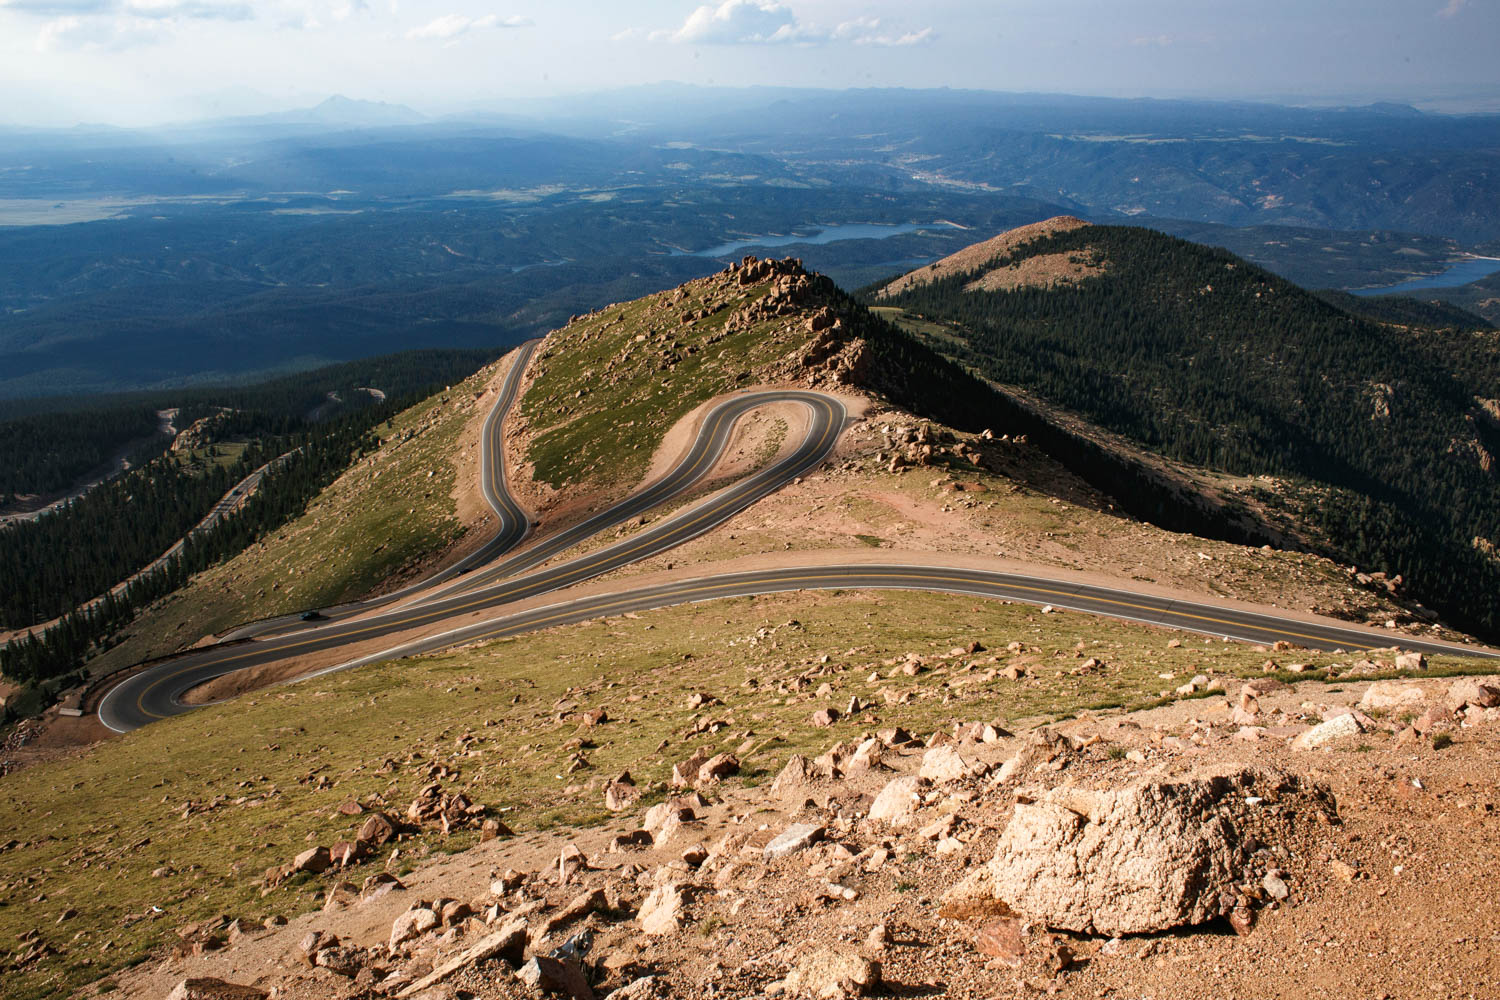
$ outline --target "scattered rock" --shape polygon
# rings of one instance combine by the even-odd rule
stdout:
[[[606,785],[604,792],[604,802],[607,809],[614,812],[624,811],[632,807],[640,797],[640,791],[632,784],[623,783],[617,780]]]
[[[483,938],[461,953],[438,966],[429,974],[405,987],[396,996],[403,999],[419,994],[464,968],[494,958],[502,958],[516,966],[520,966],[527,939],[527,930],[524,918],[513,918],[498,931]]]
[[[1500,680],[1492,678],[1461,678],[1451,684],[1447,693],[1447,704],[1453,708],[1469,705],[1485,708],[1500,706]]]
[[[688,759],[674,766],[671,778],[671,786],[675,789],[683,789],[691,787],[697,779],[698,772],[707,760],[707,755],[703,750],[699,749]]]
[[[807,758],[801,754],[793,754],[778,775],[771,787],[771,792],[776,795],[781,795],[791,791],[799,790],[808,784],[812,778]]]
[[[393,923],[389,940],[389,949],[394,952],[402,944],[438,927],[440,923],[440,917],[435,911],[424,906],[411,909],[399,915]]]
[[[1286,883],[1278,874],[1268,873],[1262,880],[1262,888],[1273,900],[1284,901],[1290,896],[1290,890]]]
[[[697,773],[697,782],[702,785],[720,781],[739,772],[739,760],[734,754],[725,752],[718,754],[702,764]]]
[[[337,841],[329,849],[330,863],[341,868],[346,868],[356,864],[366,856],[366,849],[363,842],[357,840],[352,842],[348,841]]]
[[[1451,727],[1454,718],[1452,709],[1447,707],[1434,705],[1430,707],[1411,724],[1411,728],[1420,735],[1427,735],[1439,729]]]
[[[963,758],[957,749],[949,744],[933,748],[925,753],[919,774],[922,778],[941,783],[959,780],[975,773],[975,766]]]
[[[360,949],[344,946],[334,946],[321,949],[315,955],[315,966],[346,978],[354,978],[364,966],[364,955]]]
[[[998,917],[986,921],[975,934],[975,946],[980,954],[1013,967],[1020,965],[1027,952],[1023,932],[1024,921],[1017,917]]]
[[[325,847],[315,847],[301,853],[293,860],[293,870],[319,874],[331,867],[333,863],[329,849]]]
[[[1258,700],[1253,692],[1246,685],[1241,688],[1238,698],[1231,712],[1230,719],[1231,724],[1239,726],[1247,726],[1257,724],[1260,714],[1260,708]]]
[[[1425,671],[1427,667],[1425,656],[1420,652],[1407,652],[1398,654],[1395,658],[1395,667],[1399,670],[1408,670]]]
[[[1426,704],[1427,698],[1421,687],[1399,681],[1380,681],[1371,684],[1359,701],[1358,706],[1363,711],[1384,711],[1411,707]]]

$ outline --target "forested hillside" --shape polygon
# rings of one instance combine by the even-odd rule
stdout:
[[[426,349],[362,359],[251,384],[185,388],[93,396],[69,396],[0,401],[0,513],[14,496],[63,492],[89,473],[104,474],[103,465],[123,448],[131,466],[141,465],[165,451],[173,438],[157,434],[160,422],[158,411],[175,410],[175,427],[180,430],[200,418],[225,409],[292,421],[326,422],[378,401],[461,380],[500,353],[492,349],[458,350]]]
[[[1493,635],[1500,626],[1500,572],[1488,544],[1500,536],[1500,491],[1493,457],[1498,445],[1494,423],[1483,401],[1500,393],[1500,357],[1492,331],[1454,328],[1401,328],[1356,317],[1237,257],[1143,229],[1095,226],[1037,239],[975,270],[912,286],[880,302],[952,326],[956,339],[945,346],[997,382],[1019,386],[1169,457],[1238,474],[1274,474],[1294,480],[1293,501],[1264,490],[1266,502],[1288,504],[1328,555],[1404,576],[1415,594],[1463,625]],[[1000,291],[969,290],[977,276],[1042,257],[1071,263],[1085,277]]]
[[[413,403],[473,373],[490,353],[429,351],[362,361],[253,386],[186,392],[182,413],[222,412],[201,431],[193,448],[174,450],[97,487],[54,512],[0,529],[0,628],[21,631],[61,618],[34,635],[0,647],[0,675],[23,682],[45,681],[73,672],[90,652],[108,646],[115,631],[130,622],[140,607],[179,588],[189,576],[241,551],[264,534],[293,518],[352,462],[379,443],[378,426]],[[83,611],[76,610],[141,570],[187,534],[242,477],[267,462],[272,463],[248,502],[207,530],[192,536],[181,553],[105,600]],[[325,398],[329,385],[367,384],[371,381],[403,390],[375,402],[369,394],[345,394],[365,403],[307,410]],[[92,414],[119,413],[119,405],[106,403],[102,410],[38,415],[14,423],[45,431],[48,420],[84,427]]]

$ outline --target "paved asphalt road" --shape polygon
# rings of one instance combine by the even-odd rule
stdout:
[[[495,534],[484,546],[431,576],[393,592],[376,597],[318,610],[323,619],[313,623],[302,622],[301,613],[278,616],[246,624],[226,634],[222,641],[227,642],[299,630],[348,618],[401,600],[442,584],[485,564],[519,544],[529,533],[532,527],[529,517],[510,493],[506,484],[502,429],[504,420],[517,397],[523,374],[531,356],[540,341],[532,339],[516,348],[515,357],[482,428],[481,453],[481,487],[484,498],[496,516],[498,524]]]
[[[358,620],[322,624],[295,633],[199,650],[158,663],[123,680],[106,694],[97,710],[106,727],[122,732],[192,709],[178,700],[185,691],[225,673],[403,632],[558,590],[666,550],[708,530],[823,462],[832,450],[846,418],[838,400],[816,392],[770,391],[742,394],[710,409],[688,454],[659,482],[588,520],[415,603]],[[1127,590],[1082,585],[1038,577],[941,566],[855,565],[839,567],[785,567],[749,573],[727,574],[634,590],[571,600],[517,614],[502,616],[412,641],[326,669],[324,673],[369,662],[623,612],[719,598],[808,589],[889,589],[928,590],[1013,600],[1167,626],[1213,636],[1266,644],[1281,639],[1317,649],[1385,647],[1397,641],[1403,648],[1500,658],[1500,654],[1257,612],[1134,594]],[[812,414],[806,435],[791,455],[630,538],[542,571],[523,573],[588,537],[619,524],[685,492],[704,477],[727,445],[736,421],[756,406],[783,401],[804,404]]]
[[[324,623],[292,633],[198,650],[155,664],[124,679],[104,695],[97,712],[107,727],[124,732],[191,708],[178,700],[185,691],[225,673],[430,625],[458,615],[491,609],[586,580],[671,548],[709,530],[824,461],[836,443],[847,416],[841,402],[816,392],[777,391],[741,394],[715,406],[706,415],[688,454],[657,484],[513,558],[462,581],[463,590],[355,620]],[[513,575],[600,531],[639,515],[689,489],[705,477],[728,444],[736,421],[751,410],[771,402],[794,402],[808,407],[810,418],[806,435],[786,457],[684,511],[631,537],[553,567],[525,575]]]

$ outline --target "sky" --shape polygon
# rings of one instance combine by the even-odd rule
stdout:
[[[667,0],[101,0],[0,0],[0,122],[67,127],[80,121],[138,125],[308,106],[332,94],[405,104],[429,114],[508,107],[521,100],[669,81],[715,86],[944,87],[1107,96],[1258,99],[1303,104],[1398,101],[1438,110],[1499,110],[1500,0],[869,0],[722,0],[707,4]]]

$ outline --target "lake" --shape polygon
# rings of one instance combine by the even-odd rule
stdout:
[[[1351,293],[1357,296],[1367,296],[1402,294],[1428,289],[1456,287],[1470,283],[1500,272],[1500,258],[1478,257],[1461,260],[1453,264],[1440,274],[1415,278],[1392,285],[1378,288],[1350,289]]]
[[[813,244],[818,245],[853,239],[882,239],[923,230],[946,228],[962,229],[954,223],[938,222],[929,224],[904,223],[891,225],[860,223],[820,226],[812,234],[761,236],[727,243],[698,251],[688,251],[672,248],[672,255],[686,255],[706,257],[721,257],[733,255],[749,248],[770,248],[801,244]]]

